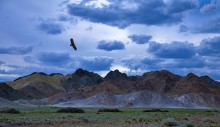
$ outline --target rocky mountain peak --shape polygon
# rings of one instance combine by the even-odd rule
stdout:
[[[63,83],[65,89],[84,88],[82,87],[90,86],[94,86],[100,84],[103,80],[103,78],[99,75],[95,73],[87,71],[88,70],[84,70],[80,68],[81,69],[77,69],[72,75],[67,75],[66,79]]]
[[[186,77],[187,79],[191,79],[200,78],[198,76],[193,73],[189,73]]]
[[[29,75],[35,75],[35,74],[47,76],[47,74],[43,72],[35,72]]]
[[[127,77],[128,76],[124,73],[122,73],[118,70],[113,70],[115,71],[110,71],[105,77],[106,80],[119,79],[126,79]]]
[[[52,73],[48,76],[52,76],[61,75],[63,76],[63,74],[59,73]]]
[[[81,69],[81,68],[78,69],[73,73],[79,76],[89,75],[91,73],[89,71]]]
[[[179,76],[174,74],[166,70],[163,70],[159,71],[154,71],[148,72],[143,74],[143,77],[153,77],[158,78],[158,77],[162,78],[173,77],[181,77]]]

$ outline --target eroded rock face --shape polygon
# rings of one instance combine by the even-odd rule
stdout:
[[[207,107],[216,108],[218,107],[219,109],[220,105],[220,96],[218,95],[209,94],[205,93],[189,93],[191,94],[186,94],[181,96],[177,98],[175,98],[179,101],[183,103],[186,103],[196,107],[196,106],[201,107]]]
[[[133,92],[133,93],[119,95],[115,95],[109,92],[105,91],[98,94],[88,98],[80,100],[71,101],[63,103],[56,104],[56,106],[73,107],[81,106],[84,107],[104,107],[112,106],[121,107],[153,107],[157,108],[162,107],[181,107],[185,106],[185,105],[178,101],[159,93],[148,91]]]

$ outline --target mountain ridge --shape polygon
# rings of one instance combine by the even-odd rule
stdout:
[[[220,94],[220,82],[218,82],[205,75],[200,77],[192,73],[185,76],[176,75],[166,70],[156,71],[152,71],[144,73],[140,76],[128,76],[124,73],[122,73],[118,70],[110,71],[105,77],[101,77],[99,74],[85,70],[81,69],[77,69],[74,73],[70,74],[64,75],[57,73],[47,74],[40,72],[36,72],[26,76],[17,79],[13,81],[7,82],[6,86],[7,85],[13,88],[13,90],[19,93],[23,93],[24,95],[29,97],[28,99],[43,99],[42,101],[46,100],[52,103],[60,103],[70,101],[77,99],[90,98],[88,97],[94,96],[104,91],[110,92],[115,95],[119,95],[128,94],[133,92],[137,92],[145,90],[154,92],[168,96],[173,97],[178,97],[189,94],[205,93],[204,97],[209,94],[219,96]],[[22,97],[24,98],[15,98],[11,100],[25,99],[28,98]],[[6,98],[2,94],[0,97]],[[189,96],[192,97],[199,97],[197,96]]]

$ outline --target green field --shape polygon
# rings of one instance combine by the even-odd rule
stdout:
[[[98,112],[99,108],[82,108],[86,113],[56,113],[61,108],[51,107],[30,107],[26,108],[22,107],[23,108],[15,108],[21,112],[18,114],[0,113],[0,127],[14,127],[18,126],[33,127],[52,127],[56,126],[57,127],[75,127],[86,126],[91,127],[89,126],[100,127],[164,127],[168,126],[189,127],[220,127],[220,110],[210,110],[206,109],[202,110],[188,109],[156,109],[158,110],[153,109],[133,108],[119,108],[120,112]],[[146,113],[142,111],[147,110]],[[1,111],[6,109],[0,109]]]

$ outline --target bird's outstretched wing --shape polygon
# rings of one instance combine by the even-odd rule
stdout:
[[[73,50],[77,50],[77,48],[75,44],[73,39],[71,37],[70,42],[71,43],[70,46],[71,46],[75,49]]]

